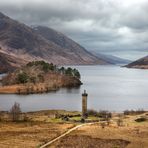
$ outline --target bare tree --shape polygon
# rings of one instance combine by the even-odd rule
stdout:
[[[123,126],[123,115],[121,114],[120,113],[117,121],[117,125],[119,126]]]
[[[15,102],[10,111],[10,115],[12,119],[12,121],[18,121],[20,117],[21,111],[20,104],[16,102]]]

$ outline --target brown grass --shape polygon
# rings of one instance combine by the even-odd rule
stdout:
[[[1,95],[3,93],[11,93],[9,94],[13,93],[17,93],[18,85],[13,85],[11,86],[4,86],[2,87],[1,85],[0,90]],[[21,87],[21,86],[20,85],[20,87]]]
[[[72,123],[64,123],[66,122],[59,120],[61,119],[55,119],[55,114],[59,113],[64,114],[77,114],[77,112],[70,112],[62,110],[46,110],[44,111],[40,111],[24,113],[21,114],[19,122],[11,122],[10,116],[8,112],[0,112],[0,148],[15,148],[13,147],[22,148],[31,148],[38,147],[43,144],[49,141],[65,132],[70,128],[76,126]],[[23,121],[23,118],[24,114],[27,118],[27,121]]]
[[[67,129],[72,127],[74,125],[70,124],[61,124],[53,123],[33,122],[19,123],[15,123],[8,122],[4,123],[0,123],[0,148],[15,148],[13,147],[22,148],[33,148],[45,143],[50,140],[58,136],[67,130]]]
[[[98,123],[92,125],[84,126],[75,131],[66,137],[54,143],[53,145],[49,146],[50,147],[57,148],[55,147],[64,148],[70,147],[73,148],[91,148],[89,147],[98,148],[125,148],[123,147],[132,148],[147,148],[148,146],[148,121],[139,123],[135,122],[135,119],[139,117],[137,116],[128,116],[123,119],[123,126],[119,127],[117,126],[116,119],[118,117],[114,117],[111,124],[109,126],[105,126],[105,128],[102,128],[100,124]]]
[[[59,142],[61,143],[57,143],[54,147],[59,148],[119,148],[117,147],[121,148],[125,148],[129,143],[129,142],[124,140],[118,139],[107,139],[93,138],[90,136],[82,135],[84,136],[80,135],[70,135],[72,136],[68,136],[64,138]]]
[[[19,94],[35,93],[41,93],[49,91],[57,90],[57,88],[52,86],[53,85],[49,86],[48,85],[48,89],[47,91],[46,84],[44,83],[40,83],[36,84],[23,84],[25,85],[19,84],[7,86],[0,86],[0,94],[17,94],[21,93]]]
[[[148,148],[148,121],[141,122],[137,122],[134,120],[140,117],[144,117],[148,118],[148,112],[140,115],[130,115],[122,117],[123,121],[123,126],[117,126],[118,114],[114,114],[113,118],[111,119],[111,123],[109,126],[106,124],[105,128],[102,128],[100,123],[94,123],[94,124],[81,127],[68,135],[57,141],[48,147],[59,148],[116,148]],[[74,123],[66,122],[59,119],[55,119],[54,116],[56,113],[67,114],[71,114],[75,115],[79,112],[73,112],[59,111],[54,110],[50,111],[44,111],[25,113],[29,119],[28,121],[15,123],[8,120],[8,114],[4,112],[2,116],[1,116],[3,120],[0,123],[0,148],[15,148],[13,147],[22,148],[26,148],[38,147],[42,145],[59,136],[75,125]]]

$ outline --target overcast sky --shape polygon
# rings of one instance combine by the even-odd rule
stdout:
[[[44,25],[55,29],[64,33],[79,43],[83,46],[88,50],[93,51],[97,51],[102,53],[116,55],[120,57],[131,59],[136,59],[148,55],[148,0],[0,0],[0,11],[10,16],[11,17],[29,25]]]

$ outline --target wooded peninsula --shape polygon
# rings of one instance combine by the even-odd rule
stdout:
[[[34,62],[30,62],[24,66],[15,70],[15,71],[10,73],[3,77],[1,81],[2,85],[0,88],[0,93],[13,94],[23,94],[42,93],[57,90],[62,87],[79,87],[82,83],[80,80],[80,74],[78,70],[74,68],[73,70],[71,67],[66,68],[62,67],[59,67],[51,63],[50,64],[45,62],[46,61],[32,61]]]

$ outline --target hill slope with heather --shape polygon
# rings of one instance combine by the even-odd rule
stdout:
[[[50,63],[51,62],[57,65],[83,65],[90,64],[88,65],[95,64],[108,64],[106,61],[99,59],[90,53],[77,43],[72,40],[61,33],[58,33],[57,31],[44,27],[32,28],[24,24],[14,20],[5,15],[1,13],[0,14],[0,47],[1,49],[0,54],[3,53],[8,55],[6,56],[11,56],[17,59],[18,59],[18,57],[27,63],[27,62],[37,60],[43,60]],[[16,60],[16,64],[20,66],[20,62]],[[10,64],[11,66],[11,61]]]
[[[34,30],[43,37],[49,41],[54,43],[62,48],[64,48],[66,53],[70,55],[71,55],[72,58],[78,58],[78,61],[80,61],[84,64],[86,64],[82,62],[85,61],[89,64],[95,63],[98,64],[108,64],[108,62],[100,58],[95,57],[94,55],[89,52],[83,47],[65,35],[60,32],[57,31],[48,27],[42,26],[36,26],[38,27],[33,27]]]
[[[142,58],[131,63],[125,66],[128,68],[133,68],[144,69],[148,69],[148,56],[147,56],[143,58]]]

